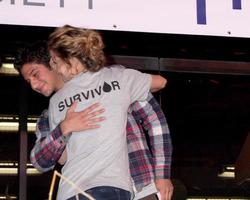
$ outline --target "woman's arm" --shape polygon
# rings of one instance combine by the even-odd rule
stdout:
[[[150,91],[152,92],[156,92],[162,89],[166,86],[167,82],[167,80],[163,77],[160,75],[151,75],[152,79],[151,87]]]

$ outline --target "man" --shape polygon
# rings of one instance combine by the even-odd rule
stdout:
[[[128,116],[127,131],[127,141],[128,145],[131,175],[134,183],[136,194],[136,199],[155,199],[156,197],[150,194],[156,193],[155,186],[160,193],[162,200],[170,200],[173,192],[173,187],[170,178],[170,171],[172,148],[171,140],[166,120],[164,115],[158,103],[150,93],[146,102],[137,102],[131,105]],[[54,130],[50,131],[49,126],[47,111],[43,112],[38,121],[37,128],[37,140],[35,145],[31,152],[31,161],[36,168],[43,172],[53,169],[58,160],[61,164],[65,161],[64,152],[67,142],[69,133],[92,128],[98,128],[98,123],[105,119],[99,116],[105,110],[98,108],[98,105],[94,105],[86,110],[79,112],[74,111],[76,104],[73,104],[68,111],[65,118]],[[46,96],[50,96],[53,92],[58,90],[63,87],[63,82],[58,75],[49,68],[49,58],[45,45],[38,42],[37,44],[25,49],[20,55],[16,62],[15,68],[19,71],[30,84],[32,89]],[[146,135],[143,132],[145,128],[149,136],[149,147],[148,149]]]

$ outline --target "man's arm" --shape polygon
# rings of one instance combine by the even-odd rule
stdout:
[[[136,120],[141,122],[142,125],[148,134],[149,138],[149,143],[150,149],[152,153],[154,173],[155,175],[157,189],[160,191],[162,199],[167,200],[171,198],[173,189],[173,186],[170,179],[171,166],[172,150],[172,144],[169,130],[167,122],[164,114],[158,103],[151,93],[149,95],[146,102],[136,102],[133,106],[133,110],[136,114]]]
[[[35,144],[32,150],[31,149],[30,158],[31,162],[36,169],[42,172],[46,172],[54,168],[54,167],[61,156],[66,146],[67,138],[62,135],[62,133],[60,125],[57,126],[54,130],[50,132],[49,125],[48,117],[48,113],[46,109],[38,119],[36,129],[36,135],[37,139]]]
[[[101,126],[98,123],[104,120],[106,118],[100,116],[105,110],[97,107],[101,106],[97,103],[92,105],[84,110],[79,112],[75,112],[75,110],[77,103],[74,103],[68,110],[66,114],[65,118],[54,130],[50,131],[49,124],[48,114],[47,110],[44,111],[38,120],[36,130],[36,135],[37,139],[35,144],[31,152],[30,157],[31,162],[35,168],[42,172],[45,172],[53,169],[57,162],[64,164],[67,158],[65,148],[71,132],[76,132],[81,131],[98,128]]]

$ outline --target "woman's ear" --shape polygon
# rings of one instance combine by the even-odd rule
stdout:
[[[79,73],[77,67],[76,66],[72,66],[68,69],[70,74],[70,75],[74,76],[78,74]]]
[[[72,57],[70,61],[71,65],[71,69],[70,67],[71,72],[70,70],[71,75],[74,75],[72,76],[79,74],[81,72],[87,71],[86,70],[86,69],[84,65],[76,58],[74,57],[73,59]]]
[[[68,70],[69,74],[73,76],[78,74],[77,63],[75,58],[73,57],[74,58],[70,58],[69,62],[71,63],[68,65]]]

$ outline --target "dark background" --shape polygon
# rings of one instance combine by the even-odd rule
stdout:
[[[225,165],[234,165],[250,128],[250,64],[244,67],[244,72],[237,73],[237,65],[235,65],[236,73],[228,73],[226,65],[222,70],[216,66],[214,71],[198,70],[188,65],[186,70],[177,70],[159,69],[152,66],[149,71],[145,67],[142,71],[162,74],[168,81],[167,88],[155,94],[160,103],[168,121],[173,143],[172,177],[175,185],[175,199],[184,199],[184,197],[201,196],[207,196],[250,197],[248,184],[238,185],[234,179],[217,178],[218,173],[222,172]],[[168,58],[183,59],[184,64],[186,60],[197,60],[201,65],[209,60],[213,60],[225,62],[241,62],[248,63],[250,59],[250,38],[242,38],[184,35],[107,31],[101,31],[106,45],[105,51],[107,55],[121,55],[133,57],[154,58]],[[0,25],[0,57],[2,62],[6,56],[13,56],[18,48],[28,43],[42,39],[47,39],[49,33],[53,31],[53,28],[44,27],[16,26]],[[19,110],[20,84],[23,81],[21,77],[0,75],[0,89],[1,93],[0,102],[0,115],[18,115]],[[0,161],[18,161],[19,145],[17,133],[0,133]],[[28,177],[28,189],[27,193],[29,199],[47,199],[52,173],[47,173],[43,175]],[[29,87],[28,92],[28,114],[38,116],[48,105],[48,99],[34,92]],[[18,180],[16,176],[0,176],[0,194],[6,193],[18,195]],[[35,139],[34,134],[28,134],[28,156]]]

